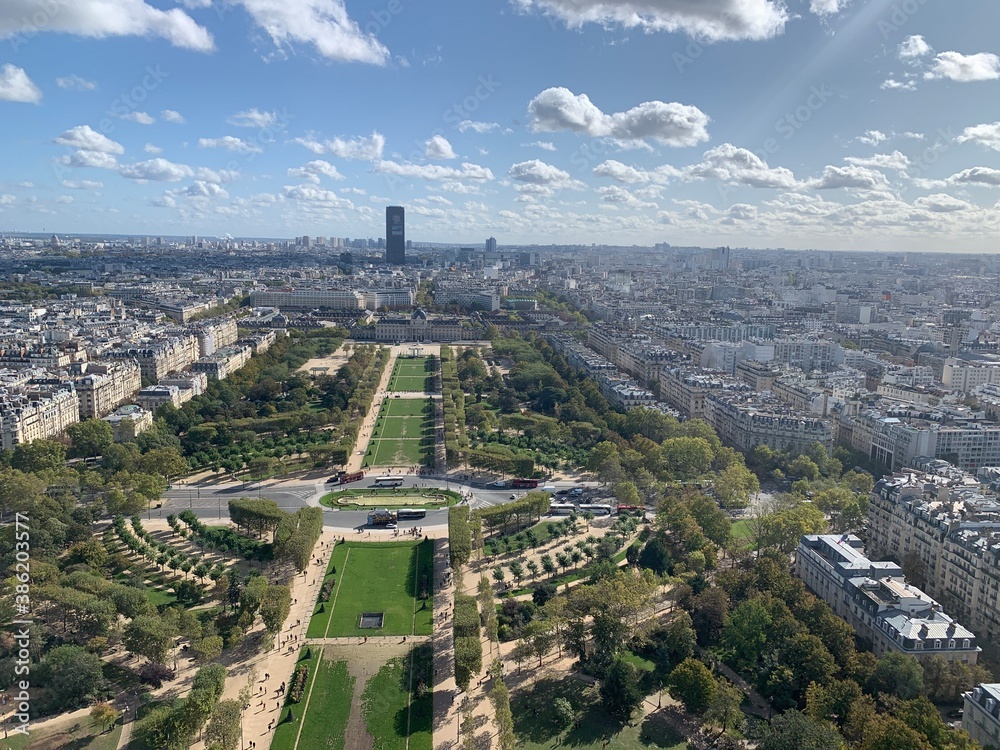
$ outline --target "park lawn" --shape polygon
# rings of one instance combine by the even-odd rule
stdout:
[[[428,540],[417,542],[380,543],[362,543],[348,542],[338,546],[348,548],[349,552],[342,567],[338,567],[339,588],[325,637],[362,636],[390,636],[431,635],[433,620],[432,598],[433,590],[433,542]],[[363,629],[358,627],[361,612],[384,612],[383,629]],[[417,599],[419,585],[426,591],[428,597],[424,602]]]
[[[429,646],[424,645],[414,649],[408,657],[398,657],[389,661],[368,682],[362,696],[362,711],[368,731],[374,739],[374,747],[383,750],[432,750],[432,707],[433,697],[431,687],[432,652]],[[425,691],[418,691],[418,684],[422,681],[425,687]]]
[[[103,733],[101,727],[91,725],[88,717],[78,722],[66,722],[54,727],[39,730],[31,729],[28,735],[10,733],[0,746],[7,750],[116,750],[122,730],[120,722],[109,732]]]
[[[369,454],[364,461],[370,466],[399,466],[420,465],[429,466],[433,459],[433,448],[424,445],[422,439],[402,439],[390,440],[377,440],[369,450]]]
[[[434,389],[434,376],[416,375],[407,376],[399,375],[394,375],[390,384],[389,390],[395,392],[432,392]]]
[[[433,413],[432,403],[431,399],[419,398],[409,398],[405,399],[389,399],[384,402],[379,415],[379,419],[385,417],[416,416],[431,417]]]
[[[633,726],[624,726],[609,717],[603,710],[598,689],[570,676],[561,679],[545,678],[526,688],[513,690],[511,701],[515,732],[519,742],[518,747],[527,750],[548,750],[556,744],[572,747],[576,750],[601,750],[605,743],[616,750],[649,750],[656,747],[665,750],[685,750],[688,744],[655,712]],[[578,724],[568,730],[560,729],[553,704],[559,696],[568,699],[577,712]]]
[[[394,372],[399,374],[410,375],[432,373],[436,370],[435,358],[431,357],[416,357],[414,358],[397,358]]]
[[[731,525],[731,535],[734,542],[740,543],[744,546],[749,546],[752,536],[752,532],[745,520],[739,520]]]
[[[314,607],[314,612],[307,628],[307,638],[320,638],[325,637],[337,592],[337,587],[335,586],[329,602],[323,603],[317,602]],[[346,544],[335,545],[324,579],[324,583],[331,579],[336,579],[338,574],[343,571],[345,560],[348,554],[349,548]]]
[[[309,662],[309,672],[301,703],[290,703],[288,698],[278,716],[274,736],[270,745],[271,750],[294,750],[298,747],[306,747],[297,743],[301,723],[304,719],[303,715],[307,707],[306,701],[313,683],[317,677],[317,672],[321,659],[322,649],[318,647],[309,647],[300,652],[297,664],[304,662]],[[320,716],[325,716],[326,712],[336,710],[330,707],[317,704]],[[294,715],[294,720],[289,720],[289,713]],[[322,745],[315,745],[312,747],[322,747]]]
[[[342,750],[345,746],[345,734],[350,714],[355,682],[355,678],[349,674],[346,662],[328,660],[324,658],[319,661],[315,678],[305,716],[299,718],[303,722],[296,750]]]
[[[388,417],[380,420],[375,429],[376,439],[422,438],[433,434],[434,420],[421,417]]]

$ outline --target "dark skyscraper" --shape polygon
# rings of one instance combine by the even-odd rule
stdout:
[[[386,210],[386,240],[385,244],[386,250],[385,259],[388,264],[395,265],[405,265],[405,250],[406,246],[405,235],[404,208],[400,206],[388,206]]]

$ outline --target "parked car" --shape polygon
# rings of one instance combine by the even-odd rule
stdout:
[[[514,494],[512,494],[509,496],[509,500],[516,500],[517,498],[518,497]]]
[[[961,708],[950,711],[946,714],[948,718],[953,719],[960,719],[964,717],[964,709]]]
[[[564,489],[557,491],[557,495],[563,496],[569,494],[570,490],[568,489]]]

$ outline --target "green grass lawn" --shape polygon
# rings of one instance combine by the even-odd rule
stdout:
[[[384,402],[379,414],[379,418],[385,417],[414,416],[423,416],[428,417],[433,416],[433,408],[431,399],[414,398],[400,399],[388,399]]]
[[[321,648],[311,647],[300,652],[298,663],[309,662],[309,674],[301,703],[295,704],[286,702],[279,713],[273,739],[270,746],[272,750],[294,750],[298,747],[306,748],[305,744],[296,745],[296,739],[299,733],[300,723],[308,718],[303,716],[306,706],[306,700],[313,682],[317,677],[317,672],[321,659]],[[312,709],[320,717],[325,717],[327,713],[336,711],[336,707],[315,704]],[[326,746],[320,744],[308,746],[318,748]],[[289,720],[290,713],[294,716],[294,720]],[[303,740],[305,731],[306,727],[303,727]],[[254,738],[246,736],[247,741]]]
[[[433,461],[433,447],[426,445],[422,439],[398,439],[394,440],[377,440],[371,445],[364,461],[369,467],[380,466],[407,466],[414,465],[429,466]]]
[[[430,635],[433,622],[432,600],[421,601],[418,597],[418,587],[423,588],[430,598],[433,592],[433,541],[382,543],[361,543],[349,542],[337,546],[332,559],[337,568],[335,600],[326,605],[329,623],[325,632],[318,632],[320,619],[313,615],[317,625],[310,624],[307,635],[313,637]],[[361,612],[384,612],[384,621],[382,630],[362,629],[357,626]],[[341,564],[335,564],[339,554],[344,554]]]
[[[421,392],[425,393],[434,391],[434,380],[433,376],[400,376],[398,375],[393,377],[389,387],[389,391],[400,392]]]
[[[432,509],[451,506],[461,499],[459,493],[453,491],[424,488],[400,488],[375,488],[360,490],[348,490],[326,494],[321,499],[321,504],[336,509],[381,508],[401,508]]]
[[[665,750],[685,750],[687,743],[656,712],[634,726],[623,726],[606,715],[602,708],[598,689],[569,676],[562,679],[543,679],[524,689],[519,689],[513,692],[511,705],[519,747],[528,750],[548,750],[557,744],[580,750],[600,750],[606,740],[608,747],[617,750],[649,750],[656,747]],[[559,728],[553,704],[557,697],[566,697],[576,710],[580,722],[568,731]]]
[[[336,592],[335,587],[329,602],[317,602],[314,607],[313,613],[307,629],[307,638],[320,638],[325,637],[329,624]],[[340,544],[335,546],[324,578],[324,582],[337,579],[337,574],[343,570],[349,547],[347,544]]]
[[[432,750],[432,703],[433,699],[431,687],[432,652],[429,646],[423,645],[412,651],[410,657],[400,657],[390,660],[368,683],[362,695],[362,711],[368,731],[374,739],[374,747],[383,750]],[[425,686],[423,690],[419,689],[420,682]]]
[[[419,416],[417,417],[393,417],[381,418],[376,425],[375,434],[378,439],[413,438],[421,438],[427,436],[433,436],[434,420]]]
[[[741,543],[744,545],[749,545],[752,537],[752,533],[746,521],[744,520],[740,520],[732,524],[731,529],[731,535],[734,542]]]
[[[296,750],[343,750],[345,743],[345,733],[351,709],[355,680],[348,672],[346,661],[331,661],[324,658],[319,661],[316,675],[305,716],[299,716],[303,723]],[[272,748],[278,747],[272,743]]]
[[[116,750],[122,729],[119,723],[110,732],[102,733],[101,727],[91,726],[88,718],[78,722],[67,722],[56,728],[37,730],[32,729],[28,735],[9,733],[7,739],[0,741],[0,746],[6,750]]]

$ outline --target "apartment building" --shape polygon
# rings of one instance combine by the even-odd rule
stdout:
[[[142,377],[139,364],[130,360],[104,363],[87,363],[81,366],[82,376],[75,379],[75,387],[80,403],[80,419],[99,418],[109,413],[122,404],[130,400],[140,390]]]
[[[473,290],[457,288],[446,288],[434,291],[434,304],[439,305],[458,305],[465,308],[472,309],[472,308],[491,312],[499,310],[501,305],[500,295],[490,290]]]
[[[974,477],[950,467],[950,471],[942,471],[936,465],[944,462],[921,461],[922,466],[939,469],[936,473],[910,472],[883,478],[875,484],[869,500],[869,545],[879,553],[906,563],[923,587],[942,602],[980,636],[991,641],[1000,635],[1000,503],[995,496],[984,494]]]
[[[192,371],[204,373],[211,380],[225,380],[229,375],[243,367],[253,355],[252,347],[245,345],[235,345],[220,349],[210,356],[201,358],[194,362],[191,366]]]
[[[1000,362],[967,361],[954,358],[947,358],[944,363],[941,380],[944,385],[962,393],[968,393],[982,386],[1000,384]]]
[[[219,349],[232,345],[238,339],[238,330],[236,320],[231,317],[219,317],[196,324],[190,328],[190,332],[197,337],[199,348],[199,357],[204,357],[212,355]]]
[[[199,347],[198,338],[193,335],[181,335],[166,339],[159,339],[140,347],[125,347],[109,350],[106,355],[107,359],[136,361],[139,365],[142,378],[155,382],[170,372],[187,369],[199,357]]]
[[[103,421],[107,422],[113,427],[113,438],[115,442],[131,442],[138,435],[153,426],[153,413],[134,404],[121,407],[114,412],[103,417]]]
[[[832,448],[832,424],[827,420],[797,412],[774,398],[764,395],[732,393],[709,393],[704,399],[704,418],[715,430],[723,442],[745,453],[752,451],[757,445],[765,445],[774,450],[785,451],[793,455],[803,452],[813,444],[818,442],[828,449]]]
[[[685,418],[703,418],[705,411],[705,400],[709,394],[724,392],[749,393],[750,388],[744,383],[740,383],[722,372],[673,367],[666,367],[661,372],[659,382],[660,395],[671,407],[675,409]]]
[[[12,450],[18,445],[56,436],[62,434],[69,426],[78,422],[80,413],[79,398],[71,387],[59,386],[51,390],[35,389],[0,392],[0,444],[4,450]]]
[[[257,291],[253,292],[251,302],[253,306],[270,307],[292,310],[308,310],[319,308],[360,310],[365,307],[365,298],[359,291],[339,289],[282,289],[278,290]]]
[[[858,635],[868,641],[877,656],[898,651],[922,660],[938,654],[947,660],[976,664],[981,649],[974,634],[945,612],[941,605],[917,587],[906,582],[900,567],[892,562],[874,562],[865,556],[862,541],[853,535],[809,535],[802,537],[796,551],[795,573],[813,593],[829,604],[836,614],[852,626]]]
[[[1000,684],[994,683],[985,683],[977,686],[971,691],[964,694],[964,713],[962,721],[962,727],[969,735],[971,740],[986,748],[1000,748]]]

